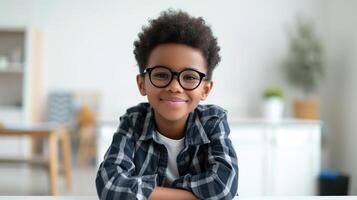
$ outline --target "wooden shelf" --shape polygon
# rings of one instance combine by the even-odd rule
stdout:
[[[0,74],[11,74],[9,73],[14,74],[23,74],[23,69],[13,69],[9,68],[11,69],[3,69],[5,70],[0,69]]]
[[[24,108],[15,106],[21,102],[22,105],[25,101],[25,80],[26,73],[23,67],[28,65],[25,61],[25,56],[27,52],[25,44],[26,44],[26,30],[25,28],[17,30],[12,29],[0,28],[0,55],[3,59],[0,65],[0,99],[1,119],[6,121],[7,120],[14,121],[16,116],[21,117],[17,120],[23,120],[23,116]]]

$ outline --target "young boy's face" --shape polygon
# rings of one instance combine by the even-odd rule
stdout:
[[[174,121],[186,120],[188,114],[196,108],[200,101],[206,99],[212,87],[212,81],[202,79],[198,87],[192,90],[186,90],[179,84],[176,74],[170,84],[164,87],[158,87],[153,85],[149,77],[149,73],[145,73],[144,77],[140,75],[137,76],[137,81],[140,92],[143,96],[147,95],[149,101],[155,112],[155,117],[161,119],[173,122]],[[174,72],[180,72],[186,69],[193,69],[202,73],[207,74],[207,67],[206,62],[200,50],[181,44],[169,43],[171,44],[162,44],[153,49],[148,60],[147,70],[156,66],[163,66]],[[184,80],[190,81],[190,76],[185,76],[186,72],[181,74],[181,84],[185,86]],[[165,78],[164,74],[156,73],[155,72],[157,79]]]

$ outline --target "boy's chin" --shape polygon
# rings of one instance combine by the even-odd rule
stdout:
[[[188,117],[188,113],[180,113],[173,111],[175,112],[165,111],[167,112],[163,111],[166,113],[160,113],[160,114],[165,120],[173,122],[183,120],[181,119],[186,119]]]

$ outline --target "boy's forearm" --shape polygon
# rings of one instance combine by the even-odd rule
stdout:
[[[197,197],[192,194],[194,193],[185,190],[179,189],[170,188],[160,187],[155,187],[155,188],[149,197],[149,200],[157,200],[161,199],[180,200],[197,200]]]

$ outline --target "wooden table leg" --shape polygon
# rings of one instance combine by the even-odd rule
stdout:
[[[57,156],[58,154],[57,149],[58,147],[57,142],[58,144],[58,139],[57,134],[53,133],[49,134],[48,142],[49,146],[49,163],[48,161],[49,172],[50,192],[51,195],[58,195],[58,160]]]
[[[61,139],[61,150],[63,163],[64,173],[66,183],[66,187],[68,191],[71,191],[72,187],[72,181],[71,162],[71,150],[70,137],[68,133],[65,129],[62,130]]]
[[[78,166],[83,167],[88,163],[93,156],[94,152],[93,151],[93,146],[95,135],[95,126],[96,125],[92,124],[81,125],[79,132],[79,142],[77,155],[78,162]]]
[[[42,153],[42,142],[41,138],[33,137],[31,137],[31,159],[33,159],[39,157]]]

